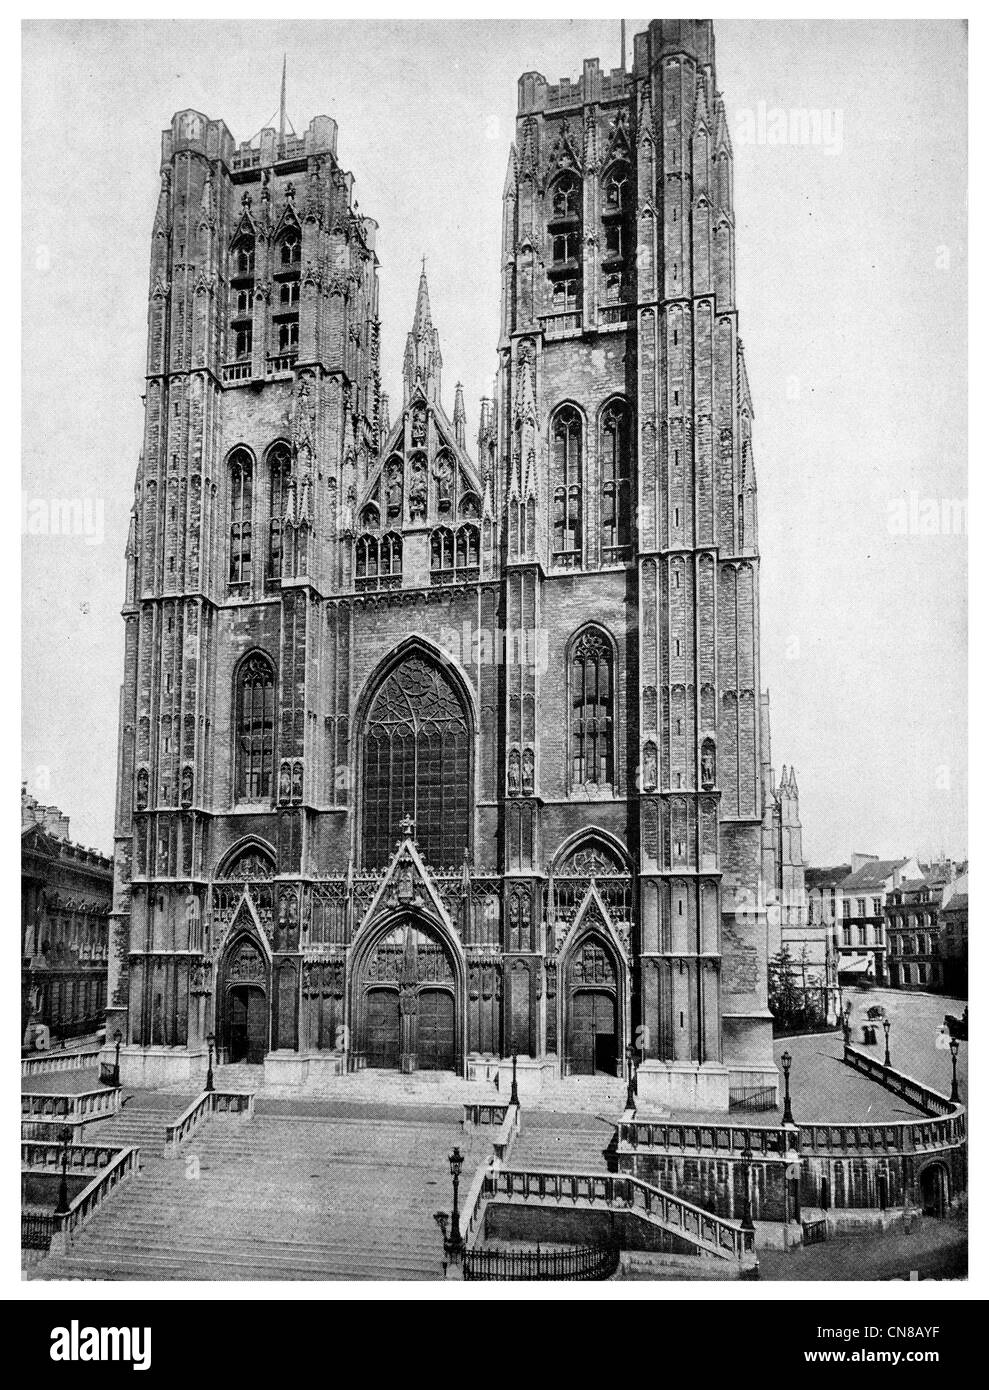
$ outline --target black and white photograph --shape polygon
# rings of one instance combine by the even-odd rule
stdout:
[[[807,1297],[893,1298],[918,1282],[969,1298],[968,25],[964,18],[331,17],[263,16],[21,19],[21,215],[21,1230],[20,1285],[38,1298],[112,1287],[223,1286],[234,1299],[285,1282],[360,1297],[510,1296],[700,1298]],[[820,1327],[792,1360],[939,1361],[939,1340],[859,1324],[840,1346]],[[98,1359],[99,1327],[53,1330],[52,1359]]]

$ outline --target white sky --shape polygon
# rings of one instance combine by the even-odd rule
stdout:
[[[738,306],[754,403],[762,572],[762,677],[771,692],[775,765],[796,764],[807,862],[838,863],[854,849],[889,854],[966,853],[966,535],[892,534],[890,506],[923,518],[925,499],[966,501],[966,33],[961,21],[716,21],[718,75],[734,137]],[[434,321],[441,335],[447,410],[458,378],[465,383],[470,439],[494,372],[499,309],[500,201],[520,73],[578,77],[585,56],[618,65],[618,20],[526,21],[49,21],[25,25],[23,89],[23,485],[27,501],[65,497],[85,504],[100,537],[23,536],[23,774],[34,793],[70,814],[73,838],[111,847],[122,643],[123,551],[141,435],[149,241],[159,181],[160,132],[175,110],[192,106],[226,122],[237,141],[249,138],[276,113],[282,53],[288,52],[288,112],[299,133],[318,112],[338,119],[340,160],[355,174],[360,207],[380,223],[383,385],[395,401],[421,256],[426,254]],[[741,142],[742,115],[761,106],[841,112],[841,149]],[[647,21],[628,20],[630,39]]]

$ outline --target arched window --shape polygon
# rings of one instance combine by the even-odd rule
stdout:
[[[375,536],[364,535],[357,538],[355,549],[355,579],[357,589],[363,589],[377,587],[379,549],[378,540]]]
[[[239,237],[231,249],[231,276],[238,279],[253,278],[255,271],[255,239],[251,236],[245,234]]]
[[[402,570],[402,539],[397,533],[389,532],[382,539],[380,549],[380,574],[382,579],[398,580],[401,576]]]
[[[579,218],[581,210],[581,186],[575,175],[567,173],[559,178],[553,186],[551,193],[551,220]]]
[[[570,780],[573,787],[614,784],[614,650],[610,639],[599,629],[591,627],[583,630],[572,643],[569,665],[570,752]]]
[[[385,678],[368,711],[363,740],[363,809],[362,860],[364,867],[385,867],[403,833],[401,823],[407,815],[414,821],[414,836],[425,860],[436,867],[459,865],[469,844],[471,793],[470,727],[467,712],[450,678],[437,664],[417,654],[408,657]]]
[[[236,796],[238,801],[268,801],[272,792],[272,774],[274,758],[275,701],[275,673],[273,663],[263,654],[255,651],[240,664],[237,675],[236,692],[237,759],[236,780]]]
[[[571,406],[565,406],[556,411],[551,428],[551,439],[554,517],[553,528],[553,559],[558,565],[574,566],[580,563],[581,546],[582,478],[582,420],[577,410]]]
[[[292,228],[284,233],[279,242],[279,261],[282,268],[288,270],[301,265],[301,239],[297,229]]]
[[[288,487],[291,469],[291,460],[288,446],[280,441],[268,451],[268,464],[270,472],[270,496],[267,576],[271,579],[277,579],[281,577],[283,529],[288,493]]]
[[[432,532],[430,540],[430,564],[431,576],[434,582],[453,581],[455,564],[454,537],[452,530],[445,527],[439,527]]]
[[[622,401],[613,401],[604,408],[601,415],[599,451],[601,475],[601,531],[602,559],[605,563],[627,559],[631,542],[631,473],[627,406]]]
[[[230,505],[230,553],[229,576],[231,584],[248,584],[251,577],[251,552],[253,481],[253,461],[246,449],[238,449],[231,455],[229,465]]]

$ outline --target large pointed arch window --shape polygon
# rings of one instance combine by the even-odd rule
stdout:
[[[253,652],[238,667],[235,690],[237,743],[236,801],[268,801],[272,793],[272,774],[274,758],[275,702],[275,668],[269,658],[260,652]]]
[[[570,779],[572,787],[613,785],[614,781],[614,690],[615,670],[614,647],[607,635],[598,628],[588,627],[579,633],[572,644],[569,657]]]
[[[230,515],[229,538],[229,581],[233,585],[249,584],[251,576],[252,540],[253,459],[246,449],[236,449],[229,459],[229,501]]]
[[[611,401],[601,413],[599,449],[601,484],[601,530],[602,562],[607,563],[625,560],[629,557],[631,542],[631,472],[627,407],[623,401]]]
[[[278,442],[271,447],[267,457],[269,472],[269,517],[266,573],[268,580],[277,580],[281,577],[283,544],[283,531],[291,467],[290,450],[284,442]]]
[[[553,559],[556,564],[572,567],[580,565],[582,538],[582,417],[573,406],[563,406],[554,415],[551,430],[551,444],[553,491]]]
[[[469,844],[471,793],[470,722],[462,699],[444,670],[424,656],[410,655],[387,676],[371,703],[365,726],[362,749],[362,784],[363,806],[362,859],[364,867],[381,868],[387,864],[404,832],[402,822],[409,816],[414,824],[414,835],[425,861],[435,866],[458,866]]]

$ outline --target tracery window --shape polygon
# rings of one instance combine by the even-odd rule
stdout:
[[[573,174],[564,174],[553,186],[551,197],[551,215],[553,219],[571,218],[580,216],[581,204],[581,190],[580,183]]]
[[[258,801],[270,799],[272,790],[272,773],[274,757],[275,699],[275,673],[273,663],[262,653],[256,652],[249,655],[238,668],[236,690],[237,760],[236,779],[237,801]]]
[[[582,502],[582,421],[579,412],[573,406],[563,406],[557,411],[552,423],[551,434],[554,516],[553,535],[553,559],[557,564],[573,566],[580,563],[582,528],[581,524]]]
[[[570,778],[572,786],[609,785],[614,782],[614,650],[610,639],[599,629],[587,628],[580,633],[572,645],[569,664],[570,728]]]
[[[402,568],[402,539],[397,533],[389,532],[379,539],[376,535],[361,535],[355,543],[355,587],[359,590],[393,587],[400,587]]]
[[[438,867],[460,865],[469,843],[471,792],[470,734],[468,716],[452,681],[436,664],[418,655],[408,657],[385,678],[369,710],[363,740],[363,810],[362,859],[365,867],[384,867],[403,833],[399,822],[409,815],[415,823],[414,836],[426,861]]]
[[[250,582],[251,574],[252,505],[253,495],[253,461],[246,449],[238,449],[231,455],[229,464],[230,506],[230,548],[229,579],[232,584],[245,584]]]
[[[268,463],[270,472],[268,553],[266,573],[269,579],[278,579],[281,574],[283,539],[283,530],[291,468],[290,452],[286,444],[279,442],[268,451]]]
[[[479,565],[480,541],[479,528],[472,524],[463,524],[455,532],[446,526],[433,529],[430,541],[430,567],[432,584],[439,584],[476,579]]]
[[[600,424],[601,510],[601,530],[602,560],[606,563],[627,558],[631,541],[631,473],[627,408],[623,402],[615,401],[608,404],[602,413]]]

